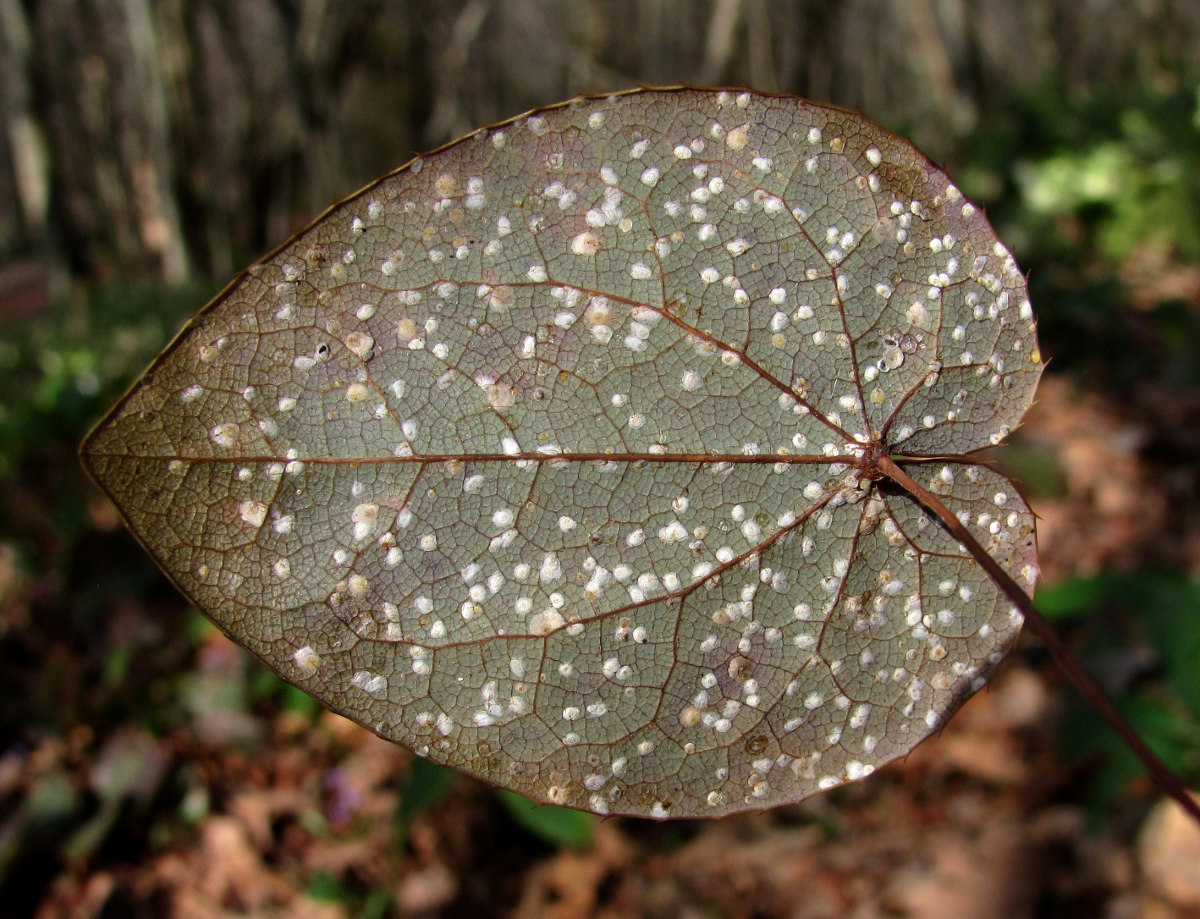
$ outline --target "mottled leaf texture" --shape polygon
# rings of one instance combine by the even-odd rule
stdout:
[[[712,815],[788,802],[866,776],[934,731],[984,680],[1014,639],[1022,618],[965,550],[916,500],[880,476],[874,460],[888,454],[951,509],[1007,571],[1029,588],[1037,575],[1033,516],[1008,480],[963,454],[1000,442],[1029,406],[1041,366],[1024,278],[981,214],[913,147],[852,112],[748,92],[665,90],[580,99],[477,132],[391,174],[339,205],[237,280],[189,324],[83,445],[85,463],[143,544],[190,599],[282,676],[345,715],[425,756],[542,801],[605,813],[662,817]]]

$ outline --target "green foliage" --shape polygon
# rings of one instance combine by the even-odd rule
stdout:
[[[494,795],[515,822],[542,841],[555,847],[582,848],[590,846],[595,818],[592,814],[550,805],[540,805],[514,793],[496,789]],[[431,810],[443,801],[458,777],[455,771],[420,757],[414,757],[407,779],[401,791],[395,818],[394,844],[399,848],[403,847],[408,828],[416,816]]]
[[[1012,100],[983,120],[960,155],[963,190],[988,204],[989,211],[1005,236],[1011,234],[1030,259],[1039,260],[1038,246],[1052,246],[1050,257],[1075,263],[1098,256],[1118,265],[1134,248],[1148,243],[1169,247],[1186,260],[1200,260],[1200,234],[1196,216],[1200,208],[1200,89],[1190,84],[1164,88],[1142,84],[1101,87],[1085,98],[1052,81]]]
[[[1154,94],[1114,105],[1100,97],[1090,110],[1066,120],[1064,135],[1044,157],[1020,160],[1015,166],[1021,204],[1038,235],[1058,235],[1060,244],[1076,242],[1062,237],[1067,228],[1060,221],[1071,217],[1092,241],[1098,256],[1119,265],[1140,249],[1161,248],[1172,258],[1191,263],[1200,260],[1200,107],[1200,94],[1179,91],[1167,94]]]
[[[164,634],[162,622],[144,622],[126,615],[165,594],[161,578],[124,539],[103,539],[88,524],[85,481],[73,472],[71,459],[79,433],[102,404],[122,392],[148,354],[179,325],[184,310],[211,289],[212,285],[173,290],[137,285],[97,289],[86,296],[54,302],[40,313],[0,324],[0,601],[6,616],[0,631],[0,723],[21,725],[20,741],[30,743],[44,732],[67,732],[82,721],[101,734],[114,720],[128,719],[134,696],[144,701],[147,685],[161,679],[175,689],[179,684],[164,676],[187,650],[184,636]],[[180,714],[167,705],[141,708],[138,719],[160,728]],[[27,603],[35,603],[37,614],[30,620]],[[136,596],[137,602],[123,605],[122,598]]]
[[[358,885],[346,882],[324,871],[316,873],[309,878],[306,892],[311,899],[319,903],[335,904],[342,907],[345,915],[359,919],[382,919],[392,913],[392,896],[388,890],[364,890]]]
[[[557,806],[540,804],[520,795],[498,788],[496,795],[515,822],[545,842],[552,845],[580,849],[591,845],[596,818],[593,814]]]
[[[260,700],[268,702],[276,709],[295,713],[311,720],[315,718],[323,709],[312,697],[283,680],[271,671],[259,668],[255,670],[250,682],[250,696],[256,701]]]
[[[1131,389],[1159,384],[1194,388],[1200,384],[1200,313],[1187,306],[1200,253],[1200,90],[1193,84],[1164,87],[1134,84],[1104,87],[1084,99],[1051,82],[991,114],[968,143],[960,172],[964,191],[982,200],[1002,238],[1009,240],[1029,276],[1032,299],[1037,306],[1043,346],[1059,370],[1072,369],[1093,388],[1119,392],[1125,399]]]
[[[394,844],[398,849],[403,847],[409,827],[416,816],[433,808],[443,800],[449,792],[457,776],[454,771],[421,757],[413,757],[408,776],[401,791],[395,816]]]
[[[1062,623],[1078,623],[1085,642],[1079,651],[1083,660],[1106,684],[1118,707],[1151,748],[1187,781],[1200,782],[1200,581],[1168,572],[1136,572],[1075,578],[1044,587],[1036,595],[1037,604],[1046,616]],[[1142,769],[1133,755],[1090,707],[1076,701],[1063,727],[1062,742],[1073,758],[1094,753],[1102,762],[1095,780],[1093,802],[1099,808],[1114,798]]]
[[[127,386],[134,374],[180,324],[188,311],[213,291],[210,284],[169,289],[142,284],[104,287],[77,301],[56,303],[33,319],[0,328],[0,483],[11,481],[23,459],[45,458],[48,447],[71,445],[97,412]]]

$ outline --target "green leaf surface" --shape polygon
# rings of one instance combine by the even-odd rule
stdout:
[[[414,818],[418,815],[429,810],[445,798],[449,792],[455,777],[455,773],[424,758],[416,757],[412,761],[407,779],[401,793],[396,815],[396,821],[399,833],[404,834]]]
[[[1181,574],[1163,571],[1137,571],[1070,578],[1038,589],[1037,606],[1047,617],[1063,620],[1127,610],[1124,620],[1110,616],[1083,632],[1091,638],[1080,647],[1079,654],[1095,671],[1107,674],[1117,707],[1156,754],[1187,781],[1194,779],[1200,766],[1200,582]],[[1131,778],[1142,773],[1135,755],[1105,727],[1102,719],[1089,707],[1076,706],[1065,719],[1062,732],[1064,748],[1102,754],[1102,768],[1091,782],[1097,804],[1109,803]],[[1133,633],[1116,627],[1127,621]]]
[[[1033,516],[1008,480],[965,454],[1001,441],[1028,408],[1042,367],[1023,277],[980,213],[912,146],[856,114],[783,96],[670,89],[580,99],[480,131],[398,170],[341,204],[238,278],[190,323],[84,443],[83,460],[150,553],[198,607],[282,676],[347,716],[429,758],[538,800],[595,811],[661,817],[721,814],[791,801],[869,774],[931,734],[985,679],[1015,638],[1021,617],[964,549],[909,496],[881,479],[874,458],[888,454],[943,501],[1022,585],[1033,585],[1037,571]]]
[[[585,848],[592,843],[595,818],[593,814],[573,809],[536,803],[525,797],[505,790],[497,790],[497,797],[518,824],[544,841],[553,845],[574,848]]]

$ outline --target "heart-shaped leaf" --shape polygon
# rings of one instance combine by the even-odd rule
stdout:
[[[852,112],[756,93],[668,90],[581,99],[475,133],[393,173],[332,210],[232,284],[184,330],[83,445],[85,463],[148,550],[197,606],[284,677],[360,723],[425,755],[536,799],[595,811],[659,817],[711,815],[791,801],[856,778],[907,752],[979,687],[1016,636],[1021,617],[966,550],[908,494],[881,477],[878,460],[889,455],[952,510],[1009,574],[1028,587],[1037,576],[1033,517],[1008,480],[963,454],[1001,441],[1029,405],[1041,368],[1023,277],[980,213],[913,147]]]

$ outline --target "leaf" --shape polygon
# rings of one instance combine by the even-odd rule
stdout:
[[[517,823],[542,840],[553,845],[581,849],[592,844],[595,819],[594,814],[552,805],[537,804],[525,797],[500,789],[496,794],[503,805]]]
[[[660,817],[712,815],[788,802],[863,776],[913,748],[980,686],[1016,637],[1021,617],[964,548],[910,496],[881,477],[878,460],[889,455],[961,518],[1004,569],[1029,588],[1037,576],[1033,517],[1009,481],[963,454],[1000,442],[1028,407],[1042,366],[1023,277],[980,213],[917,150],[856,114],[787,97],[679,89],[580,99],[477,132],[391,174],[335,208],[235,281],[184,329],[82,446],[83,459],[143,544],[188,597],[278,673],[340,712],[421,754],[537,800],[600,812]]]
[[[1125,621],[1135,625],[1136,635],[1124,634],[1121,617],[1083,631],[1084,642],[1074,641],[1083,660],[1092,660],[1094,669],[1106,673],[1117,706],[1136,732],[1157,755],[1188,784],[1194,784],[1200,768],[1200,666],[1200,582],[1178,573],[1152,570],[1101,574],[1064,580],[1038,590],[1038,609],[1055,621],[1125,610]],[[1098,770],[1091,778],[1093,809],[1109,804],[1132,777],[1140,773],[1137,755],[1116,734],[1101,729],[1104,717],[1090,707],[1076,704],[1067,710],[1062,725],[1063,749],[1102,754]]]
[[[443,800],[449,792],[456,773],[416,756],[411,763],[409,773],[402,790],[395,816],[395,843],[397,848],[402,848],[412,821],[419,815],[431,809]]]

